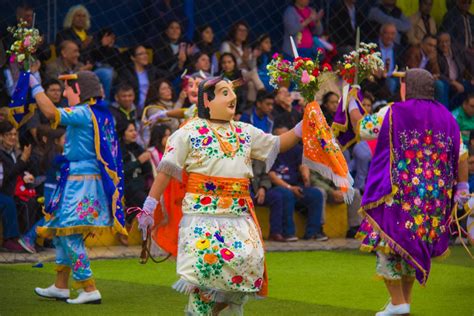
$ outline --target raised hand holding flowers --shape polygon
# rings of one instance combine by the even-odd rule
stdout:
[[[38,29],[34,28],[27,28],[27,22],[21,20],[16,27],[8,27],[7,30],[13,35],[14,41],[7,52],[10,56],[9,60],[11,64],[17,62],[22,70],[29,71],[31,66],[34,61],[34,57],[33,56],[42,42],[42,38],[39,33]]]

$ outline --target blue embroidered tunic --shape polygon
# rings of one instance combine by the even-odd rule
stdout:
[[[38,228],[38,232],[43,235],[66,235],[91,232],[101,228],[110,228],[113,224],[113,218],[109,208],[109,203],[103,187],[101,171],[97,157],[94,139],[95,134],[93,120],[93,112],[88,105],[78,105],[73,107],[58,109],[60,125],[66,126],[66,141],[63,154],[69,163],[69,169],[66,182],[62,191],[59,185],[51,197],[53,206],[50,213],[45,215],[46,221],[44,226]]]

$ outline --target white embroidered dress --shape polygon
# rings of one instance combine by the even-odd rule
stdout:
[[[214,292],[216,300],[229,294],[240,294],[244,295],[258,292],[262,284],[264,268],[264,253],[258,230],[249,211],[253,206],[250,198],[226,197],[219,194],[220,184],[211,182],[201,183],[203,192],[195,193],[187,192],[182,205],[183,217],[180,224],[177,263],[177,273],[181,278],[173,287],[183,293],[192,293],[197,289]],[[234,122],[223,124],[215,124],[199,118],[194,118],[170,136],[163,158],[159,165],[158,170],[180,179],[183,168],[190,174],[194,173],[207,176],[225,178],[229,181],[252,178],[252,159],[266,161],[269,170],[279,150],[279,138],[264,132],[246,123]],[[234,149],[239,145],[235,155],[226,155],[222,149],[215,131],[224,140],[231,144]],[[231,187],[234,192],[248,191],[248,188],[240,188],[242,182],[236,181]]]

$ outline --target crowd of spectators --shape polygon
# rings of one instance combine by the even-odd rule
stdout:
[[[57,80],[58,75],[83,70],[93,70],[102,82],[105,100],[109,102],[121,143],[125,178],[125,202],[127,207],[142,206],[168,137],[183,121],[179,119],[172,119],[150,126],[143,124],[142,119],[161,109],[174,110],[191,106],[182,83],[183,73],[200,72],[207,75],[221,75],[232,80],[240,79],[245,83],[237,89],[238,103],[236,119],[252,124],[266,132],[278,134],[292,128],[301,120],[305,105],[299,93],[287,87],[274,88],[270,86],[266,67],[275,51],[291,57],[290,35],[296,39],[300,56],[318,57],[334,66],[343,55],[354,49],[356,29],[360,28],[362,41],[370,41],[378,44],[386,68],[371,81],[363,84],[364,108],[369,113],[390,102],[399,100],[399,80],[391,76],[396,69],[425,68],[436,77],[436,98],[453,112],[461,128],[463,140],[474,154],[474,125],[474,18],[469,9],[472,0],[447,1],[447,12],[439,25],[430,14],[434,0],[419,0],[419,11],[406,17],[394,0],[380,0],[365,13],[356,0],[335,0],[329,12],[309,6],[309,0],[294,0],[282,14],[284,34],[282,47],[275,47],[269,34],[252,34],[252,26],[242,20],[229,25],[227,37],[220,43],[215,39],[212,25],[197,26],[193,43],[184,39],[181,21],[177,19],[168,20],[159,34],[150,38],[150,42],[130,47],[118,48],[115,43],[117,35],[108,27],[96,33],[91,32],[93,21],[86,7],[79,5],[70,8],[65,18],[62,29],[56,36],[54,44],[44,43],[37,52],[37,61],[31,68],[45,89],[46,93],[56,106],[63,107],[67,105],[62,96],[62,83]],[[6,108],[18,78],[18,67],[0,58],[0,106],[0,210],[3,227],[3,247],[11,251],[20,251],[24,245],[34,246],[36,221],[41,220],[42,196],[47,201],[55,185],[64,132],[56,133],[48,127],[46,118],[38,113],[24,126],[17,131],[6,119]],[[280,155],[269,173],[265,173],[265,167],[255,160],[252,192],[256,205],[267,205],[270,210],[270,239],[276,241],[297,241],[293,212],[304,212],[307,217],[305,239],[328,240],[322,228],[327,204],[340,204],[344,202],[342,191],[301,164],[302,147],[298,147]],[[357,214],[372,155],[372,142],[361,142],[346,151],[346,157],[355,179],[356,197],[348,207],[348,238],[353,238],[360,222]],[[339,99],[341,82],[336,78],[332,83],[335,88],[322,94],[319,101],[329,125],[333,120]],[[16,11],[17,19],[26,21],[31,27],[34,8],[23,4]],[[1,47],[9,47],[12,39],[4,30]],[[470,159],[471,185],[474,189],[474,155]],[[51,58],[52,46],[56,53],[56,59]],[[130,216],[127,220],[128,228],[133,220]],[[127,240],[122,236],[119,240],[126,244]]]

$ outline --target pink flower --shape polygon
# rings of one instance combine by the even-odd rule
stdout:
[[[220,250],[220,253],[222,257],[224,260],[229,261],[234,257],[234,253],[228,249],[226,248],[224,248]]]
[[[415,158],[415,152],[411,150],[406,150],[405,153],[405,158],[411,159]]]
[[[26,36],[25,41],[24,39],[23,45],[26,47],[30,46],[31,42],[31,38],[30,36]]]
[[[15,61],[15,59],[16,55],[14,54],[13,53],[10,57],[9,61],[11,62],[9,63],[14,63]]]
[[[277,59],[279,56],[279,54],[278,53],[274,53],[272,56],[273,59]]]
[[[235,130],[237,133],[242,133],[242,129],[238,127],[236,127]]]
[[[310,82],[310,79],[308,74],[306,70],[304,70],[302,74],[301,81],[304,84],[306,84]]]
[[[425,174],[426,179],[431,179],[433,176],[433,172],[431,170],[427,170],[426,169]]]
[[[201,135],[206,134],[210,131],[209,130],[207,127],[203,126],[199,128],[198,131]]]
[[[254,283],[254,287],[256,288],[260,288],[262,286],[263,280],[264,279],[261,278],[257,279]]]
[[[414,199],[414,201],[415,205],[419,206],[421,203],[421,199],[418,197]]]

